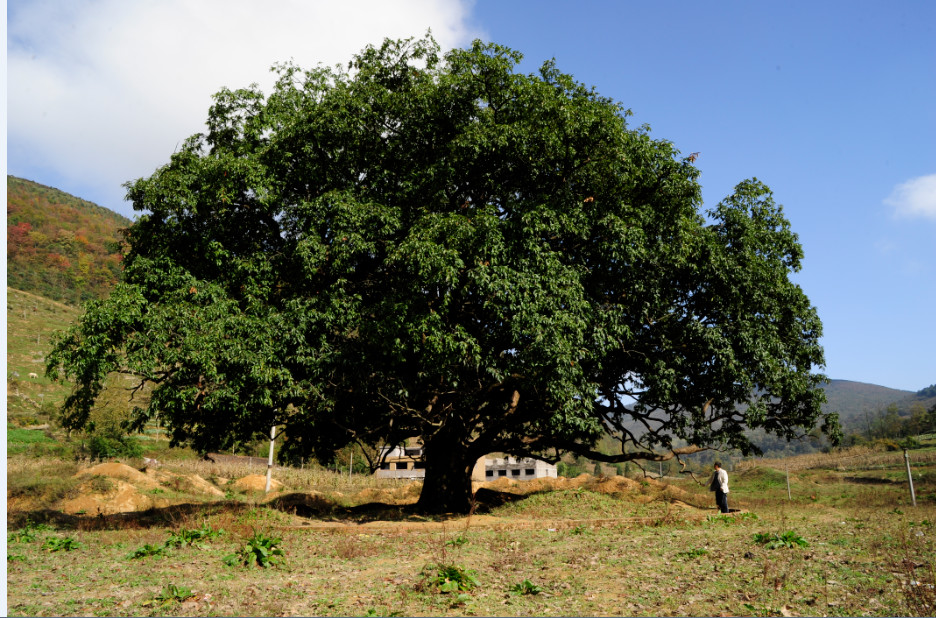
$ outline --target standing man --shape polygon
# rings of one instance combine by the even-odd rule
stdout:
[[[729,493],[727,472],[723,469],[720,462],[716,461],[714,464],[714,471],[710,483],[710,490],[715,492],[716,504],[721,513],[729,513],[727,502],[727,494]]]

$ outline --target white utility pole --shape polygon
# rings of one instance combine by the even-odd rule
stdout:
[[[276,426],[275,424],[271,427],[270,438],[270,444],[268,462],[266,479],[265,492],[269,493],[271,486],[274,449],[274,445]]]

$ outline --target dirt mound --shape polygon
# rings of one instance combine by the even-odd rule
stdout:
[[[398,505],[411,504],[417,502],[422,485],[414,482],[391,489],[383,489],[367,488],[356,494],[353,498],[355,502],[359,504],[370,503],[378,503]]]
[[[266,502],[266,504],[278,510],[282,511],[303,517],[315,517],[328,512],[332,509],[334,505],[332,501],[319,492],[315,491],[311,491],[304,493],[296,493],[282,494],[275,496]]]
[[[58,505],[58,509],[68,514],[108,515],[146,510],[153,507],[162,506],[157,500],[140,492],[137,487],[117,478],[110,478],[101,483],[101,478],[92,478],[81,483],[73,492],[76,496],[62,500]]]
[[[160,485],[182,492],[188,493],[192,493],[217,497],[224,497],[224,492],[200,476],[195,474],[177,474],[161,469],[148,468],[145,475],[147,478],[156,480]]]
[[[101,476],[121,480],[144,489],[155,489],[159,487],[159,483],[153,479],[133,468],[124,464],[113,462],[100,464],[77,473],[75,477],[86,476]]]
[[[266,475],[253,474],[245,476],[236,480],[232,485],[235,490],[249,492],[265,492],[266,486]],[[271,478],[271,491],[279,491],[284,487],[283,483]]]

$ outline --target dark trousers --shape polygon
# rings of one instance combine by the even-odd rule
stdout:
[[[716,503],[721,513],[729,513],[727,502],[727,494],[720,490],[721,489],[716,489],[715,494]]]

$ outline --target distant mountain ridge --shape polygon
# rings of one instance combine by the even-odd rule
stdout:
[[[119,279],[121,254],[115,249],[120,237],[119,230],[132,224],[129,219],[98,205],[45,185],[7,175],[7,286],[73,305],[106,296]]]

